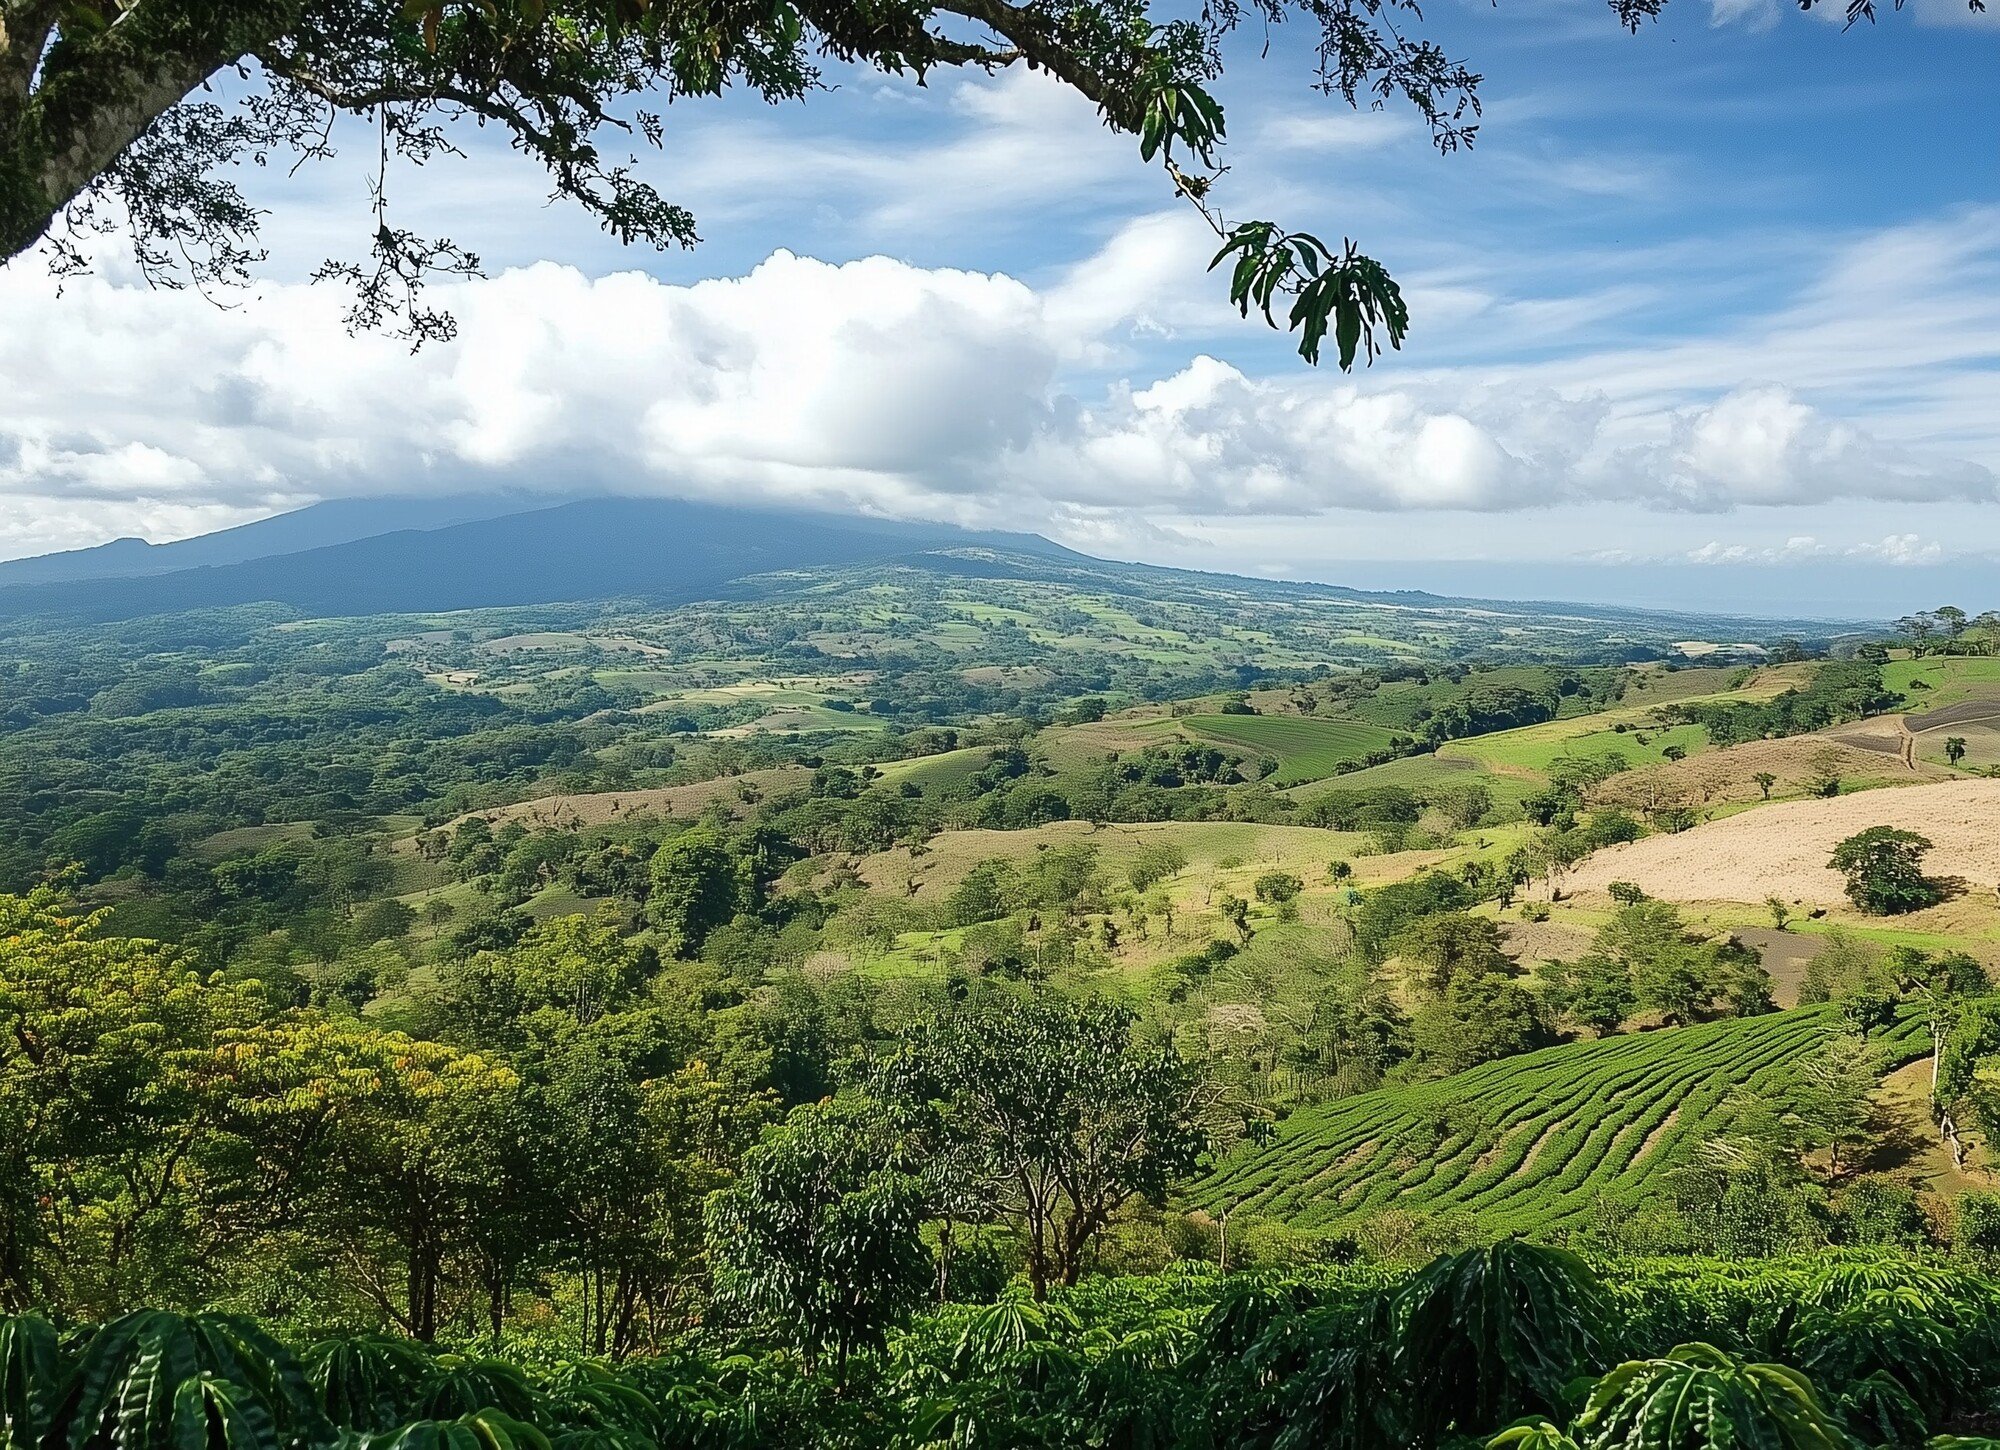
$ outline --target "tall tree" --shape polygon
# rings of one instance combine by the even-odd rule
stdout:
[[[985,1211],[1013,1225],[1021,1236],[1034,1295],[1042,1298],[1052,1282],[1075,1284],[1091,1242],[1118,1210],[1137,1198],[1159,1205],[1174,1182],[1192,1171],[1210,1144],[1207,1086],[1196,1068],[1165,1043],[1135,1043],[1131,1009],[1101,1001],[1077,1001],[1042,992],[1024,1002],[954,1010],[917,1025],[877,1075],[876,1090],[939,1175],[972,1188]]]
[[[26,897],[0,896],[0,1178],[17,1191],[0,1194],[0,1307],[40,1304],[70,1313],[115,1313],[144,1298],[172,1301],[198,1297],[212,1287],[208,1269],[191,1247],[204,1202],[196,1161],[211,1128],[218,1092],[216,1063],[232,1035],[254,1024],[264,1009],[254,984],[227,984],[204,977],[182,953],[154,942],[98,935],[102,918],[84,911],[57,889],[43,888]]]
[[[665,950],[677,956],[691,956],[698,952],[709,933],[730,920],[738,905],[740,874],[719,833],[707,826],[692,827],[661,847],[652,858],[647,915],[660,932]]]
[[[746,1154],[740,1181],[712,1197],[706,1213],[718,1302],[802,1348],[809,1360],[830,1349],[842,1370],[854,1349],[881,1344],[887,1330],[922,1303],[933,1270],[920,1236],[924,1215],[924,1191],[919,1179],[890,1165],[878,1127],[844,1106],[815,1104],[794,1110],[784,1127]]]
[[[1804,1146],[1828,1148],[1832,1172],[1840,1173],[1842,1146],[1863,1136],[1872,1117],[1872,1099],[1879,1080],[1874,1053],[1860,1037],[1843,1035],[1834,1037],[1802,1064],[1787,1096],[1786,1108],[1800,1131]]]

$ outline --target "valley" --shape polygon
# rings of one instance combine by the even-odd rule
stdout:
[[[36,1138],[37,1173],[84,1174],[99,1207],[34,1248],[34,1270],[80,1313],[163,1297],[264,1303],[270,1246],[317,1266],[288,1317],[364,1327],[384,1319],[435,1339],[584,1334],[593,1354],[660,1355],[679,1330],[668,1300],[733,1273],[714,1215],[753,1211],[758,1166],[808,1140],[894,1177],[933,1216],[904,1243],[958,1295],[956,1273],[1028,1278],[1029,1299],[1245,1267],[1324,1285],[1328,1266],[1479,1262],[1516,1238],[1613,1262],[1870,1250],[1983,1265],[1978,1216],[2000,1201],[1998,1022],[2000,793],[1978,732],[2000,714],[1999,632],[1971,624],[1943,651],[1891,629],[1749,633],[1742,621],[1555,612],[1188,575],[980,546],[742,576],[708,600],[635,599],[321,618],[276,601],[110,622],[36,614],[5,624],[9,691],[0,745],[0,861],[22,1022],[54,1022],[67,992],[105,993],[76,1052],[173,1084],[174,1149],[139,1099],[102,1099],[168,1186],[156,1205],[124,1203],[97,1146]],[[1004,1152],[933,1119],[941,1094],[1011,1135],[1075,1108],[974,1106],[1020,1073],[1045,1073],[1178,1154],[1156,1177],[1108,1177],[1088,1228],[1038,1247],[1005,1180],[965,1200],[955,1154]],[[102,1223],[165,1234],[164,1212],[210,1214],[221,1237],[198,1259],[162,1249],[106,1277]],[[425,1257],[380,1195],[422,1184],[459,1205]],[[272,1174],[314,1184],[300,1213],[261,1220],[234,1193]],[[478,1245],[515,1199],[503,1299],[481,1298]],[[908,1114],[909,1156],[880,1144],[870,1114]],[[350,1268],[316,1257],[343,1223],[364,1235]],[[390,1145],[468,1154],[453,1180]],[[618,1182],[568,1178],[569,1161],[624,1164]],[[306,1166],[321,1151],[350,1166],[329,1180]],[[1152,1074],[1173,1099],[1122,1098]],[[1835,870],[1859,840],[1888,852]]]

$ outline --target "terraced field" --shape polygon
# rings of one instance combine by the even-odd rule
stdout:
[[[1293,1115],[1271,1145],[1235,1155],[1189,1191],[1192,1202],[1211,1211],[1257,1214],[1308,1227],[1332,1227],[1385,1210],[1469,1212],[1484,1233],[1557,1233],[1574,1226],[1603,1199],[1628,1203],[1658,1185],[1656,1176],[1727,1126],[1726,1100],[1734,1087],[1770,1088],[1839,1024],[1834,1008],[1814,1007],[1764,1016],[1565,1045],[1495,1062],[1423,1087],[1384,1089]],[[1884,1070],[1914,1059],[1923,1049],[1913,1021],[1886,1038]]]
[[[1188,716],[1180,723],[1193,734],[1232,747],[1275,758],[1280,766],[1271,779],[1280,788],[1324,778],[1346,763],[1357,762],[1389,745],[1393,733],[1383,727],[1355,722],[1291,716],[1230,715]]]

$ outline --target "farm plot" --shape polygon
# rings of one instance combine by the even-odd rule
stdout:
[[[1384,727],[1349,721],[1292,716],[1202,715],[1186,717],[1180,723],[1191,733],[1225,746],[1278,760],[1278,768],[1271,781],[1280,788],[1330,776],[1343,765],[1364,760],[1372,753],[1388,748],[1393,733]]]
[[[1770,897],[1833,906],[1845,902],[1844,879],[1827,865],[1836,843],[1869,827],[1884,825],[1918,831],[1934,844],[1923,863],[1928,872],[1987,890],[2000,875],[2000,837],[1992,827],[2000,802],[2000,779],[1960,779],[1776,804],[1711,821],[1679,834],[1656,835],[1600,851],[1583,861],[1564,883],[1573,891],[1605,891],[1613,881],[1626,880],[1668,900],[1761,903]]]
[[[1470,1213],[1483,1234],[1560,1234],[1604,1202],[1636,1202],[1654,1177],[1727,1125],[1732,1089],[1773,1087],[1840,1024],[1834,1008],[1815,1007],[1757,1017],[1570,1044],[1502,1060],[1421,1087],[1382,1089],[1294,1115],[1269,1146],[1237,1154],[1189,1191],[1192,1202],[1212,1212],[1251,1213],[1307,1227],[1335,1227],[1386,1210]],[[1885,1069],[1913,1059],[1923,1050],[1913,1023],[1895,1028],[1884,1047]]]

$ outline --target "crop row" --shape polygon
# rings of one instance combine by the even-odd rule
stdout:
[[[1459,1209],[1496,1228],[1527,1230],[1561,1225],[1605,1198],[1626,1202],[1658,1170],[1683,1160],[1697,1145],[1727,1130],[1736,1089],[1771,1090],[1840,1023],[1833,1009],[1821,1007],[1564,1045],[1486,1065],[1435,1083],[1382,1089],[1293,1115],[1270,1145],[1238,1154],[1197,1185],[1190,1197],[1210,1210],[1244,1211],[1310,1226],[1332,1226],[1392,1208],[1423,1212]],[[1878,1039],[1890,1062],[1908,1061],[1922,1049],[1915,1023],[1901,1023]]]

